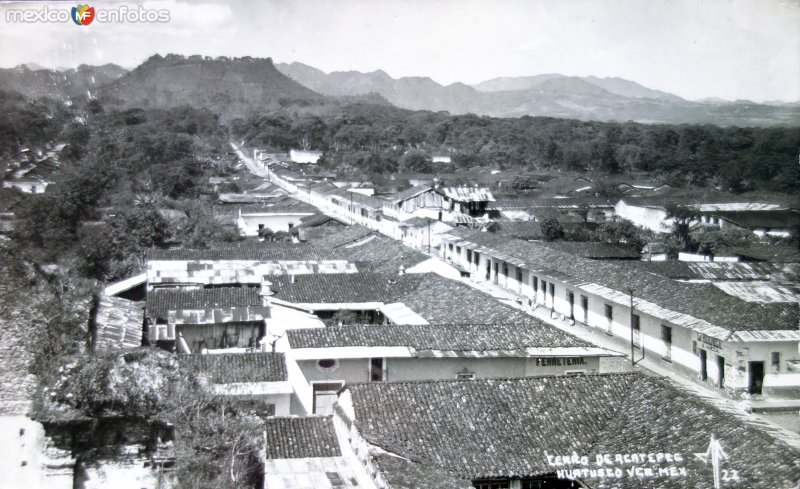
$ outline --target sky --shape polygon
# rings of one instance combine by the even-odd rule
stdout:
[[[428,76],[440,83],[475,83],[502,76],[523,76],[550,73],[578,76],[621,77],[692,100],[707,98],[800,101],[800,0],[269,0],[199,1],[152,0],[91,2],[96,18],[90,25],[78,25],[69,19],[59,22],[9,22],[8,12],[26,9],[67,11],[78,4],[70,2],[0,2],[0,67],[12,67],[26,62],[52,67],[115,63],[132,69],[153,54],[271,57],[276,62],[301,62],[326,71],[348,70],[369,71],[381,69],[393,76]],[[168,11],[168,22],[100,22],[99,10],[139,10]]]

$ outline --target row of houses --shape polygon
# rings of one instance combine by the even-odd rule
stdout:
[[[800,355],[797,350],[800,333],[797,296],[792,291],[780,297],[769,297],[770,293],[785,288],[797,290],[792,284],[782,286],[762,280],[761,286],[770,291],[765,297],[752,293],[737,297],[730,283],[747,288],[752,276],[720,286],[702,280],[680,281],[655,273],[644,263],[625,264],[584,258],[542,244],[505,238],[478,231],[457,229],[442,236],[441,258],[458,267],[474,281],[486,282],[517,295],[532,305],[550,309],[553,315],[617,339],[620,343],[658,359],[677,372],[735,395],[738,391],[764,395],[795,396],[800,392]],[[745,264],[726,264],[729,273],[736,273],[735,267],[750,267]]]

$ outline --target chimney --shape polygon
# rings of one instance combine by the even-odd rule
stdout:
[[[262,278],[261,282],[259,295],[261,296],[262,300],[262,305],[267,308],[270,304],[269,299],[270,296],[275,295],[271,288],[273,284],[264,278]]]

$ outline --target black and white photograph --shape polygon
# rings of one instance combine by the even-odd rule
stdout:
[[[2,489],[800,489],[800,0],[84,0],[0,0],[0,473]]]

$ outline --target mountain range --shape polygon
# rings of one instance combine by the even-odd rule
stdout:
[[[295,62],[290,64],[276,63],[277,69],[298,82],[323,95],[357,95],[372,92],[379,94],[398,107],[416,110],[447,111],[454,114],[472,113],[498,117],[545,116],[586,120],[619,121],[632,121],[648,123],[706,123],[722,125],[746,125],[800,124],[800,106],[796,104],[758,104],[747,101],[711,101],[697,102],[684,100],[676,95],[648,88],[634,82],[620,78],[574,77],[557,74],[546,74],[533,76],[496,78],[471,86],[459,83],[444,86],[427,77],[407,77],[395,79],[381,70],[365,73],[354,71],[341,71],[326,73],[310,66]]]
[[[409,77],[395,78],[380,70],[366,73],[355,71],[339,71],[328,73],[302,63],[274,64],[270,58],[212,58],[200,56],[155,55],[131,71],[116,65],[85,66],[67,70],[48,70],[35,65],[23,65],[9,69],[0,69],[0,88],[15,90],[29,97],[52,96],[68,99],[95,97],[105,104],[118,107],[172,107],[185,104],[207,108],[227,119],[278,109],[287,103],[324,104],[336,97],[355,97],[355,101],[391,104],[404,109],[442,111],[458,114],[470,113],[499,117],[544,116],[585,120],[630,121],[648,123],[690,123],[750,126],[783,125],[800,126],[800,104],[771,103],[759,104],[748,101],[725,101],[714,99],[687,101],[676,95],[648,88],[632,81],[619,78],[578,77],[555,74],[496,78],[470,86],[462,83],[442,85],[427,77]]]

